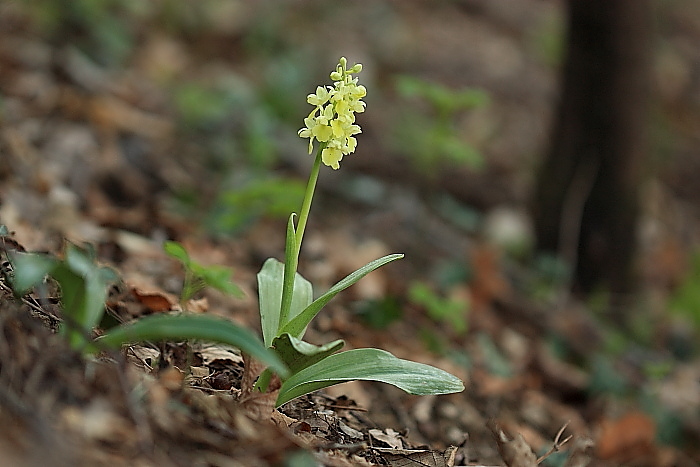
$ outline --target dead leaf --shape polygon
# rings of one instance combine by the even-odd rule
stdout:
[[[443,452],[432,450],[423,449],[417,450],[409,450],[386,448],[372,448],[377,452],[393,467],[454,467],[456,453],[458,448],[451,446]]]
[[[272,377],[266,393],[256,391],[253,387],[256,380],[266,367],[246,354],[243,354],[244,366],[244,371],[241,383],[241,395],[239,400],[247,415],[254,420],[270,420],[275,409],[276,400],[281,386],[281,382],[279,378],[275,373]]]
[[[351,438],[360,440],[364,439],[363,433],[350,427],[341,420],[338,420],[338,428],[346,435]]]
[[[485,245],[475,247],[471,252],[469,259],[474,273],[474,277],[470,284],[471,302],[475,310],[484,310],[496,298],[504,295],[509,292],[509,284],[502,274],[503,269],[501,265],[498,251],[491,247]]]
[[[130,439],[130,434],[132,429],[128,421],[121,416],[115,413],[107,401],[101,400],[97,400],[90,403],[86,408],[82,409],[74,407],[67,407],[60,414],[62,422],[69,428],[81,433],[86,439],[97,440],[108,442],[125,442]]]
[[[508,467],[537,467],[537,458],[531,447],[526,443],[522,435],[518,432],[511,440],[493,419],[488,421],[487,426],[492,432],[496,440],[499,452],[501,457]]]
[[[378,429],[371,429],[367,432],[376,440],[382,442],[392,448],[401,450],[404,446],[399,433],[390,428],[388,428],[383,431]]]
[[[181,390],[184,379],[184,373],[176,367],[172,366],[161,370],[158,375],[158,380],[163,387],[170,391],[176,391]]]
[[[654,423],[647,415],[640,412],[632,412],[614,421],[605,420],[601,425],[597,448],[597,456],[602,459],[614,459],[618,462],[627,462],[631,460],[646,457],[655,450],[655,444],[656,428]]]
[[[150,311],[156,313],[168,311],[175,309],[178,301],[174,296],[163,291],[148,291],[136,287],[132,287],[131,292],[138,301],[142,304]]]
[[[583,437],[584,438],[576,438],[571,449],[566,463],[564,467],[586,467],[592,461],[591,454],[592,448],[595,444],[591,439]]]
[[[185,310],[189,312],[198,313],[202,313],[206,312],[209,308],[208,298],[203,297],[199,299],[191,299],[187,301],[184,305]]]

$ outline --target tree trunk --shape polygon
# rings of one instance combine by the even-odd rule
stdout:
[[[639,208],[638,194],[647,151],[647,111],[650,88],[651,15],[650,0],[568,0],[568,50],[564,65],[560,100],[549,151],[539,173],[533,201],[533,211],[538,250],[559,255],[575,268],[574,283],[581,292],[587,293],[601,286],[605,287],[615,296],[627,296],[634,288],[633,260],[635,256],[636,230]]]

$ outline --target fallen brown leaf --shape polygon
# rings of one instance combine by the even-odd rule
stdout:
[[[489,420],[487,426],[493,434],[496,440],[498,449],[501,457],[508,467],[537,467],[537,458],[531,447],[527,444],[522,435],[518,433],[512,438],[507,435],[498,425],[494,420]]]
[[[452,445],[443,452],[425,449],[409,450],[386,448],[373,448],[393,467],[417,467],[421,466],[434,467],[454,467],[455,459],[457,448]]]
[[[148,291],[132,286],[131,291],[134,297],[150,311],[155,313],[169,311],[175,309],[178,302],[174,296],[163,291]]]
[[[655,451],[655,442],[656,428],[654,423],[647,415],[640,412],[631,412],[616,420],[604,420],[601,424],[597,447],[597,456],[602,459],[613,459],[617,462],[622,463],[645,457]]]

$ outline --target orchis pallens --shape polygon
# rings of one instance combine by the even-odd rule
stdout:
[[[355,151],[357,140],[352,136],[361,132],[360,126],[355,123],[355,113],[365,111],[365,103],[361,100],[366,94],[366,87],[357,84],[358,78],[351,77],[362,70],[362,64],[355,64],[348,70],[346,57],[341,57],[335,71],[330,74],[330,78],[334,81],[334,86],[318,86],[315,94],[307,95],[307,102],[315,107],[308,117],[304,119],[305,127],[299,130],[298,135],[303,138],[309,138],[309,154],[313,153],[313,143],[315,138],[321,145],[321,159],[324,164],[338,170],[339,164],[343,157]]]

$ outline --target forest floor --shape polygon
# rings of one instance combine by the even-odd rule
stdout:
[[[700,8],[689,1],[669,2],[660,13],[657,76],[661,125],[658,150],[666,162],[645,188],[639,295],[629,299],[632,318],[626,328],[617,327],[603,295],[583,300],[568,293],[566,275],[524,255],[530,243],[526,204],[538,155],[544,149],[556,93],[556,63],[562,12],[559,2],[457,1],[428,7],[426,2],[382,2],[340,8],[321,2],[204,2],[179,8],[139,7],[110,16],[109,8],[75,8],[74,16],[51,8],[51,2],[0,3],[0,221],[10,232],[0,237],[3,262],[13,249],[62,255],[66,241],[93,244],[100,261],[117,271],[121,279],[110,289],[106,310],[120,322],[177,309],[184,271],[162,251],[163,240],[178,240],[199,263],[229,266],[246,297],[239,299],[206,289],[186,306],[191,312],[216,314],[258,331],[256,274],[266,257],[283,258],[287,197],[250,189],[253,199],[234,196],[271,173],[279,183],[305,179],[311,161],[296,134],[305,111],[304,96],[325,81],[340,54],[363,63],[368,95],[358,148],[337,173],[323,167],[299,269],[320,291],[378,256],[399,251],[407,257],[372,273],[330,303],[308,331],[309,340],[320,344],[342,337],[348,348],[379,347],[403,358],[434,365],[461,377],[467,389],[459,394],[417,397],[378,383],[352,382],[299,398],[283,406],[273,420],[253,420],[238,403],[243,363],[240,354],[219,346],[191,342],[128,346],[123,352],[89,360],[71,350],[55,331],[61,320],[60,301],[14,296],[4,274],[0,285],[0,464],[16,466],[307,466],[385,465],[402,466],[531,466],[530,449],[548,466],[700,466],[700,372],[696,252],[700,244],[699,163],[700,97]],[[456,114],[454,131],[480,154],[465,161],[421,159],[426,153],[406,147],[398,123],[412,112],[430,117],[430,105],[403,97],[391,84],[398,75],[410,75],[454,88],[466,85],[486,90],[491,104]],[[336,42],[318,39],[332,37],[341,25],[346,36]],[[262,208],[254,193],[275,206]]]

